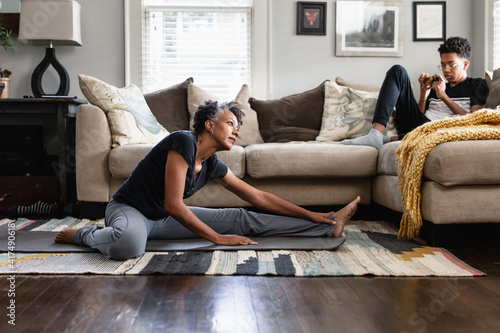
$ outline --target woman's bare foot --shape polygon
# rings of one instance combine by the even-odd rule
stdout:
[[[354,214],[356,212],[357,206],[360,201],[360,197],[358,196],[357,198],[340,210],[334,214],[335,222],[336,222],[333,234],[331,235],[334,237],[341,237],[342,235],[345,224],[347,223]]]
[[[54,241],[55,243],[59,243],[74,244],[74,236],[78,229],[74,228],[69,228],[61,231],[56,235]]]

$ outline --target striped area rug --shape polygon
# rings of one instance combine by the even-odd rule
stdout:
[[[344,230],[345,243],[334,251],[294,251],[286,250],[264,251],[196,251],[174,252],[148,252],[142,257],[125,261],[107,259],[99,253],[0,253],[0,274],[95,274],[118,275],[170,274],[233,275],[310,276],[361,276],[365,275],[382,276],[452,276],[459,277],[484,275],[484,273],[473,268],[458,259],[443,248],[429,247],[417,242],[397,239],[397,231],[390,223],[379,221],[353,221]],[[60,220],[35,220],[19,219],[15,222],[6,219],[0,221],[0,227],[15,223],[15,231],[56,231],[71,227],[80,227],[91,224],[103,225],[103,220],[93,221],[68,217]]]

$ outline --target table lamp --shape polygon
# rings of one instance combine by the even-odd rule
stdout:
[[[69,76],[66,70],[56,58],[55,53],[54,44],[80,46],[82,45],[81,38],[80,16],[81,6],[77,1],[71,0],[21,0],[19,40],[24,43],[36,45],[48,45],[45,56],[41,63],[36,67],[32,75],[31,82],[32,90],[34,97],[67,97],[70,86],[70,81]],[[58,74],[60,79],[60,83],[58,91],[54,94],[46,94],[42,87],[42,78],[44,73],[51,64]]]

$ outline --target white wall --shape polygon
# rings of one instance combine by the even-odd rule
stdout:
[[[97,77],[111,84],[123,87],[124,81],[124,14],[123,0],[78,0],[82,8],[82,47],[64,46],[55,46],[57,59],[66,69],[70,77],[70,94],[83,98],[78,83],[78,74],[82,73]],[[13,55],[1,49],[0,53],[0,68],[12,70],[10,93],[10,98],[20,98],[26,95],[32,95],[31,86],[31,76],[36,66],[41,62],[45,55],[45,46],[39,46],[25,45],[17,41],[17,52]],[[55,93],[59,85],[59,80],[54,69],[50,66],[44,76],[42,84],[45,93]]]
[[[278,98],[316,87],[326,79],[334,79],[339,76],[351,81],[380,85],[388,68],[397,63],[406,67],[415,83],[420,72],[439,72],[435,66],[439,65],[438,42],[413,42],[412,27],[412,1],[405,0],[404,58],[335,57],[335,1],[327,0],[327,36],[312,36],[296,35],[296,1],[288,0],[270,0],[272,4],[271,32],[272,42],[271,56],[272,62],[272,98]],[[70,95],[83,96],[79,88],[77,74],[82,73],[94,76],[116,86],[125,85],[124,62],[124,0],[78,0],[82,6],[82,47],[60,46],[56,48],[57,57],[68,71],[71,81]],[[18,50],[14,56],[0,49],[0,68],[10,69],[13,73],[11,80],[11,97],[20,97],[31,94],[31,73],[44,56],[45,47],[23,45],[18,42]],[[462,36],[470,39],[485,36],[481,29],[485,25],[476,23],[484,11],[484,0],[447,0],[447,36]],[[473,41],[473,46],[480,45],[473,54],[470,76],[483,76],[484,65],[482,51],[478,50],[485,45],[483,40],[477,42]],[[54,71],[49,69],[43,84],[46,93],[54,93],[58,86]]]
[[[7,13],[14,13],[19,12],[20,7],[20,3],[19,1],[9,0],[0,0],[0,12]]]
[[[441,42],[413,42],[412,10],[413,2],[408,0],[404,1],[404,57],[335,57],[335,29],[336,1],[327,1],[327,35],[323,36],[296,35],[296,1],[286,0],[272,0],[273,9],[272,30],[273,98],[279,98],[294,92],[299,92],[316,87],[326,79],[333,80],[337,77],[342,77],[346,80],[370,84],[381,84],[388,69],[395,64],[403,65],[416,85],[418,76],[421,72],[440,73],[436,66],[440,64],[439,54],[437,50]],[[473,33],[473,5],[478,6],[484,0],[454,0],[447,2],[447,36],[459,36],[467,38],[472,41]],[[477,68],[473,66],[468,75],[484,77],[484,68]],[[477,57],[482,62],[482,51],[477,51],[471,60],[472,65]],[[483,41],[477,44],[483,47]]]

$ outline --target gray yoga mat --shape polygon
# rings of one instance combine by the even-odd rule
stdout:
[[[231,246],[215,245],[210,241],[203,239],[169,240],[148,240],[146,247],[146,251],[152,252],[183,251],[204,251],[227,250],[333,250],[340,246],[345,240],[345,238],[314,237],[249,237],[259,243],[258,245],[247,245]],[[97,252],[91,248],[75,245],[54,243],[54,238],[57,232],[41,231],[17,231],[15,235],[15,248],[14,252],[23,253],[38,253],[42,252],[49,253],[78,252]],[[8,234],[0,233],[0,252],[8,252]]]

